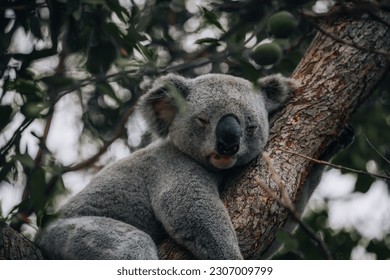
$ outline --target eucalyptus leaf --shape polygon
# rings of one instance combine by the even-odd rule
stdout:
[[[62,88],[60,89],[69,88],[73,86],[74,86],[75,82],[72,78],[65,77],[57,75],[52,75],[54,76],[49,76],[41,78],[41,82],[42,81],[49,86],[53,88]]]
[[[0,131],[5,127],[7,126],[10,121],[13,111],[12,107],[9,105],[3,105],[1,106],[0,107]]]
[[[220,45],[219,42],[219,40],[214,38],[201,38],[203,39],[199,39],[194,43],[202,45],[203,44],[213,44]]]
[[[26,116],[30,118],[35,118],[40,117],[42,112],[49,107],[49,103],[47,102],[27,102],[21,109],[22,113]]]
[[[31,156],[29,154],[25,153],[26,154],[17,154],[12,158],[15,160],[19,162],[24,166],[31,169],[35,166],[35,163]]]
[[[208,23],[215,26],[219,29],[225,33],[226,32],[225,30],[221,24],[218,20],[218,18],[216,14],[212,11],[207,9],[208,8],[202,7],[201,10],[203,16]]]

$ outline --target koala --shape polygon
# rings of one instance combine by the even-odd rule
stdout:
[[[157,245],[168,235],[191,252],[197,259],[243,259],[236,235],[227,211],[220,199],[219,192],[222,183],[232,169],[246,165],[262,152],[267,142],[269,133],[269,114],[276,110],[287,100],[294,88],[294,81],[279,74],[265,77],[259,80],[257,86],[242,78],[220,74],[207,74],[192,79],[170,74],[157,80],[149,91],[140,100],[139,106],[152,130],[158,135],[158,140],[105,168],[81,191],[60,209],[58,218],[39,231],[35,241],[49,259],[158,259]]]

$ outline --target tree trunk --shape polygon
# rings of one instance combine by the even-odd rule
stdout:
[[[388,70],[390,57],[378,54],[390,49],[390,34],[389,25],[369,17],[354,18],[344,16],[328,17],[328,18],[319,24],[319,31],[302,60],[291,76],[301,85],[292,99],[277,117],[271,129],[271,136],[266,150],[273,162],[273,166],[283,182],[292,202],[298,198],[312,165],[310,161],[282,151],[289,150],[314,158],[319,158],[349,120],[351,115],[370,95],[377,84]],[[288,217],[288,211],[252,180],[258,175],[273,191],[277,190],[275,183],[270,180],[269,170],[264,162],[259,159],[255,162],[236,180],[228,186],[222,198],[229,212],[238,237],[244,258],[249,259],[259,259],[273,241],[277,230],[282,228]],[[159,248],[161,258],[178,259],[187,258],[191,256],[171,240],[166,240]],[[390,15],[380,15],[385,20],[389,22]],[[352,43],[360,47],[351,47]]]
[[[390,48],[390,34],[389,25],[370,17],[358,18],[338,16],[326,18],[319,26],[322,31],[317,34],[302,60],[292,75],[301,85],[285,108],[278,114],[272,127],[269,143],[266,149],[272,159],[274,167],[281,178],[291,199],[295,202],[301,191],[312,165],[310,161],[284,152],[280,149],[289,150],[315,158],[320,156],[339,133],[348,121],[352,112],[356,110],[372,92],[375,86],[387,71],[389,66],[389,56],[378,54]],[[258,175],[271,189],[276,190],[275,183],[271,181],[267,166],[260,159],[248,166],[245,172],[227,186],[227,191],[221,196],[228,209],[239,239],[242,252],[245,258],[252,259],[259,258],[274,240],[276,231],[282,228],[288,217],[288,212],[266,192],[254,183],[253,179]],[[16,238],[17,233],[12,231],[5,225],[0,225],[0,258],[38,259],[42,257],[31,242],[25,239]],[[190,254],[168,238],[159,247],[160,257],[164,259],[180,259],[191,258]],[[382,17],[384,21],[390,22],[390,16],[387,14]],[[30,253],[24,253],[24,248],[31,249]],[[352,47],[351,44],[355,44],[360,47]],[[346,45],[340,41],[347,41]],[[332,35],[333,39],[326,35]]]
[[[19,234],[3,222],[0,221],[0,259],[15,260],[27,259],[30,260],[35,260],[44,259],[39,249],[29,240],[23,236],[24,235]]]

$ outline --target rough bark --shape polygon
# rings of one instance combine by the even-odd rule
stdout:
[[[0,221],[0,259],[15,260],[23,260],[21,259],[35,260],[44,259],[39,249],[29,240],[23,236],[24,235],[19,234],[3,222]]]
[[[289,150],[315,158],[319,158],[333,140],[340,132],[348,121],[351,115],[369,96],[377,84],[388,70],[390,58],[378,53],[390,49],[390,33],[389,26],[370,17],[355,18],[343,16],[331,17],[319,24],[320,30],[314,39],[302,60],[291,76],[301,85],[292,99],[278,116],[272,126],[270,139],[266,151],[272,159],[274,167],[281,178],[291,199],[295,201],[299,195],[312,165],[310,161],[284,152],[279,149]],[[257,160],[234,182],[228,186],[222,198],[229,212],[238,236],[244,259],[258,259],[274,240],[276,231],[282,228],[288,217],[289,212],[252,181],[258,175],[272,190],[277,191],[275,183],[271,181],[267,167],[261,160]],[[171,240],[167,240],[159,247],[161,258],[180,259],[191,257]],[[381,16],[389,23],[390,15],[386,14]],[[355,43],[359,48],[348,46]],[[380,50],[377,54],[369,50]],[[333,39],[326,34],[332,34]],[[343,45],[342,40],[348,43]]]
[[[304,57],[292,75],[301,85],[292,99],[276,118],[271,130],[270,140],[266,150],[272,158],[274,167],[283,181],[292,200],[296,200],[309,173],[312,163],[302,158],[284,152],[279,149],[291,150],[315,158],[321,155],[348,121],[351,115],[369,96],[378,82],[388,70],[390,57],[366,50],[390,50],[390,27],[370,17],[356,18],[338,16],[340,17],[330,17],[319,25],[322,31],[317,34]],[[260,176],[272,190],[276,190],[275,182],[271,182],[266,165],[262,161],[258,160],[253,163],[233,182],[226,187],[227,191],[221,196],[229,211],[239,239],[242,252],[246,259],[261,258],[262,253],[268,248],[274,239],[276,231],[282,227],[288,218],[288,212],[252,181],[255,176]],[[4,224],[0,224],[0,259],[39,259],[43,257],[32,243],[19,235]],[[192,257],[189,253],[171,240],[167,239],[159,247],[160,257],[164,259],[187,259]],[[323,32],[349,42],[345,44],[331,38]],[[382,17],[390,23],[390,17],[388,13]],[[350,42],[361,47],[351,47]]]

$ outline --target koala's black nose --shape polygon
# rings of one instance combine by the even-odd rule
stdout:
[[[217,138],[216,148],[217,152],[221,155],[226,155],[230,156],[235,154],[238,152],[240,145],[241,129],[240,124],[237,118],[233,115],[226,115],[220,119],[217,125],[216,130],[216,140]]]

